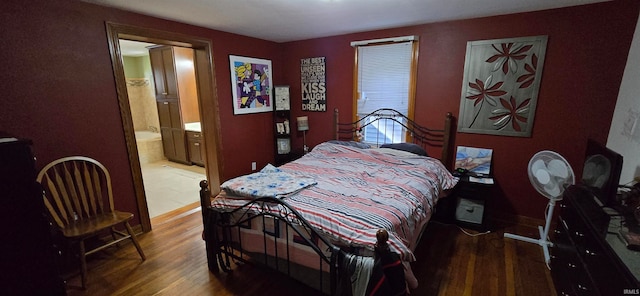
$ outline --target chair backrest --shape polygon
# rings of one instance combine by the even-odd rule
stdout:
[[[81,156],[60,158],[48,164],[39,173],[37,179],[41,184],[44,190],[44,202],[51,216],[58,226],[62,228],[74,223],[114,210],[114,206],[110,176],[105,166],[93,159]]]

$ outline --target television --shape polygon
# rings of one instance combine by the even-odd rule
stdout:
[[[612,207],[620,204],[617,198],[617,190],[619,186],[620,177],[623,163],[623,157],[618,153],[608,148],[604,145],[592,139],[588,139],[582,176],[581,184],[589,189],[594,195],[597,200],[604,206]]]

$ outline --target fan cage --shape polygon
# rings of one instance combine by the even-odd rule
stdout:
[[[575,175],[571,166],[567,160],[562,156],[558,153],[553,151],[548,150],[544,150],[535,154],[530,160],[528,166],[528,175],[531,183],[534,188],[542,195],[550,199],[555,200],[561,200],[563,193],[568,186],[575,184]],[[544,162],[547,167],[552,160],[560,160],[566,167],[568,171],[568,177],[563,179],[561,183],[559,184],[560,190],[559,194],[555,195],[550,194],[548,191],[545,191],[545,184],[540,183],[533,173],[532,166],[539,160]]]

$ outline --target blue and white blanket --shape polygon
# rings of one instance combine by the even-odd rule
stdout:
[[[245,197],[251,197],[255,198],[264,197],[276,197],[281,198],[288,194],[295,192],[312,185],[316,184],[315,180],[311,178],[297,176],[284,172],[270,164],[269,164],[260,171],[252,174],[242,176],[228,180],[221,185],[221,189],[225,190],[229,194]]]

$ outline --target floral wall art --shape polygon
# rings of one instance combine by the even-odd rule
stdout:
[[[510,136],[527,137],[531,136],[538,93],[544,61],[547,41],[547,36],[535,36],[514,38],[477,41],[468,42],[467,47],[458,126],[459,132],[477,133]]]

